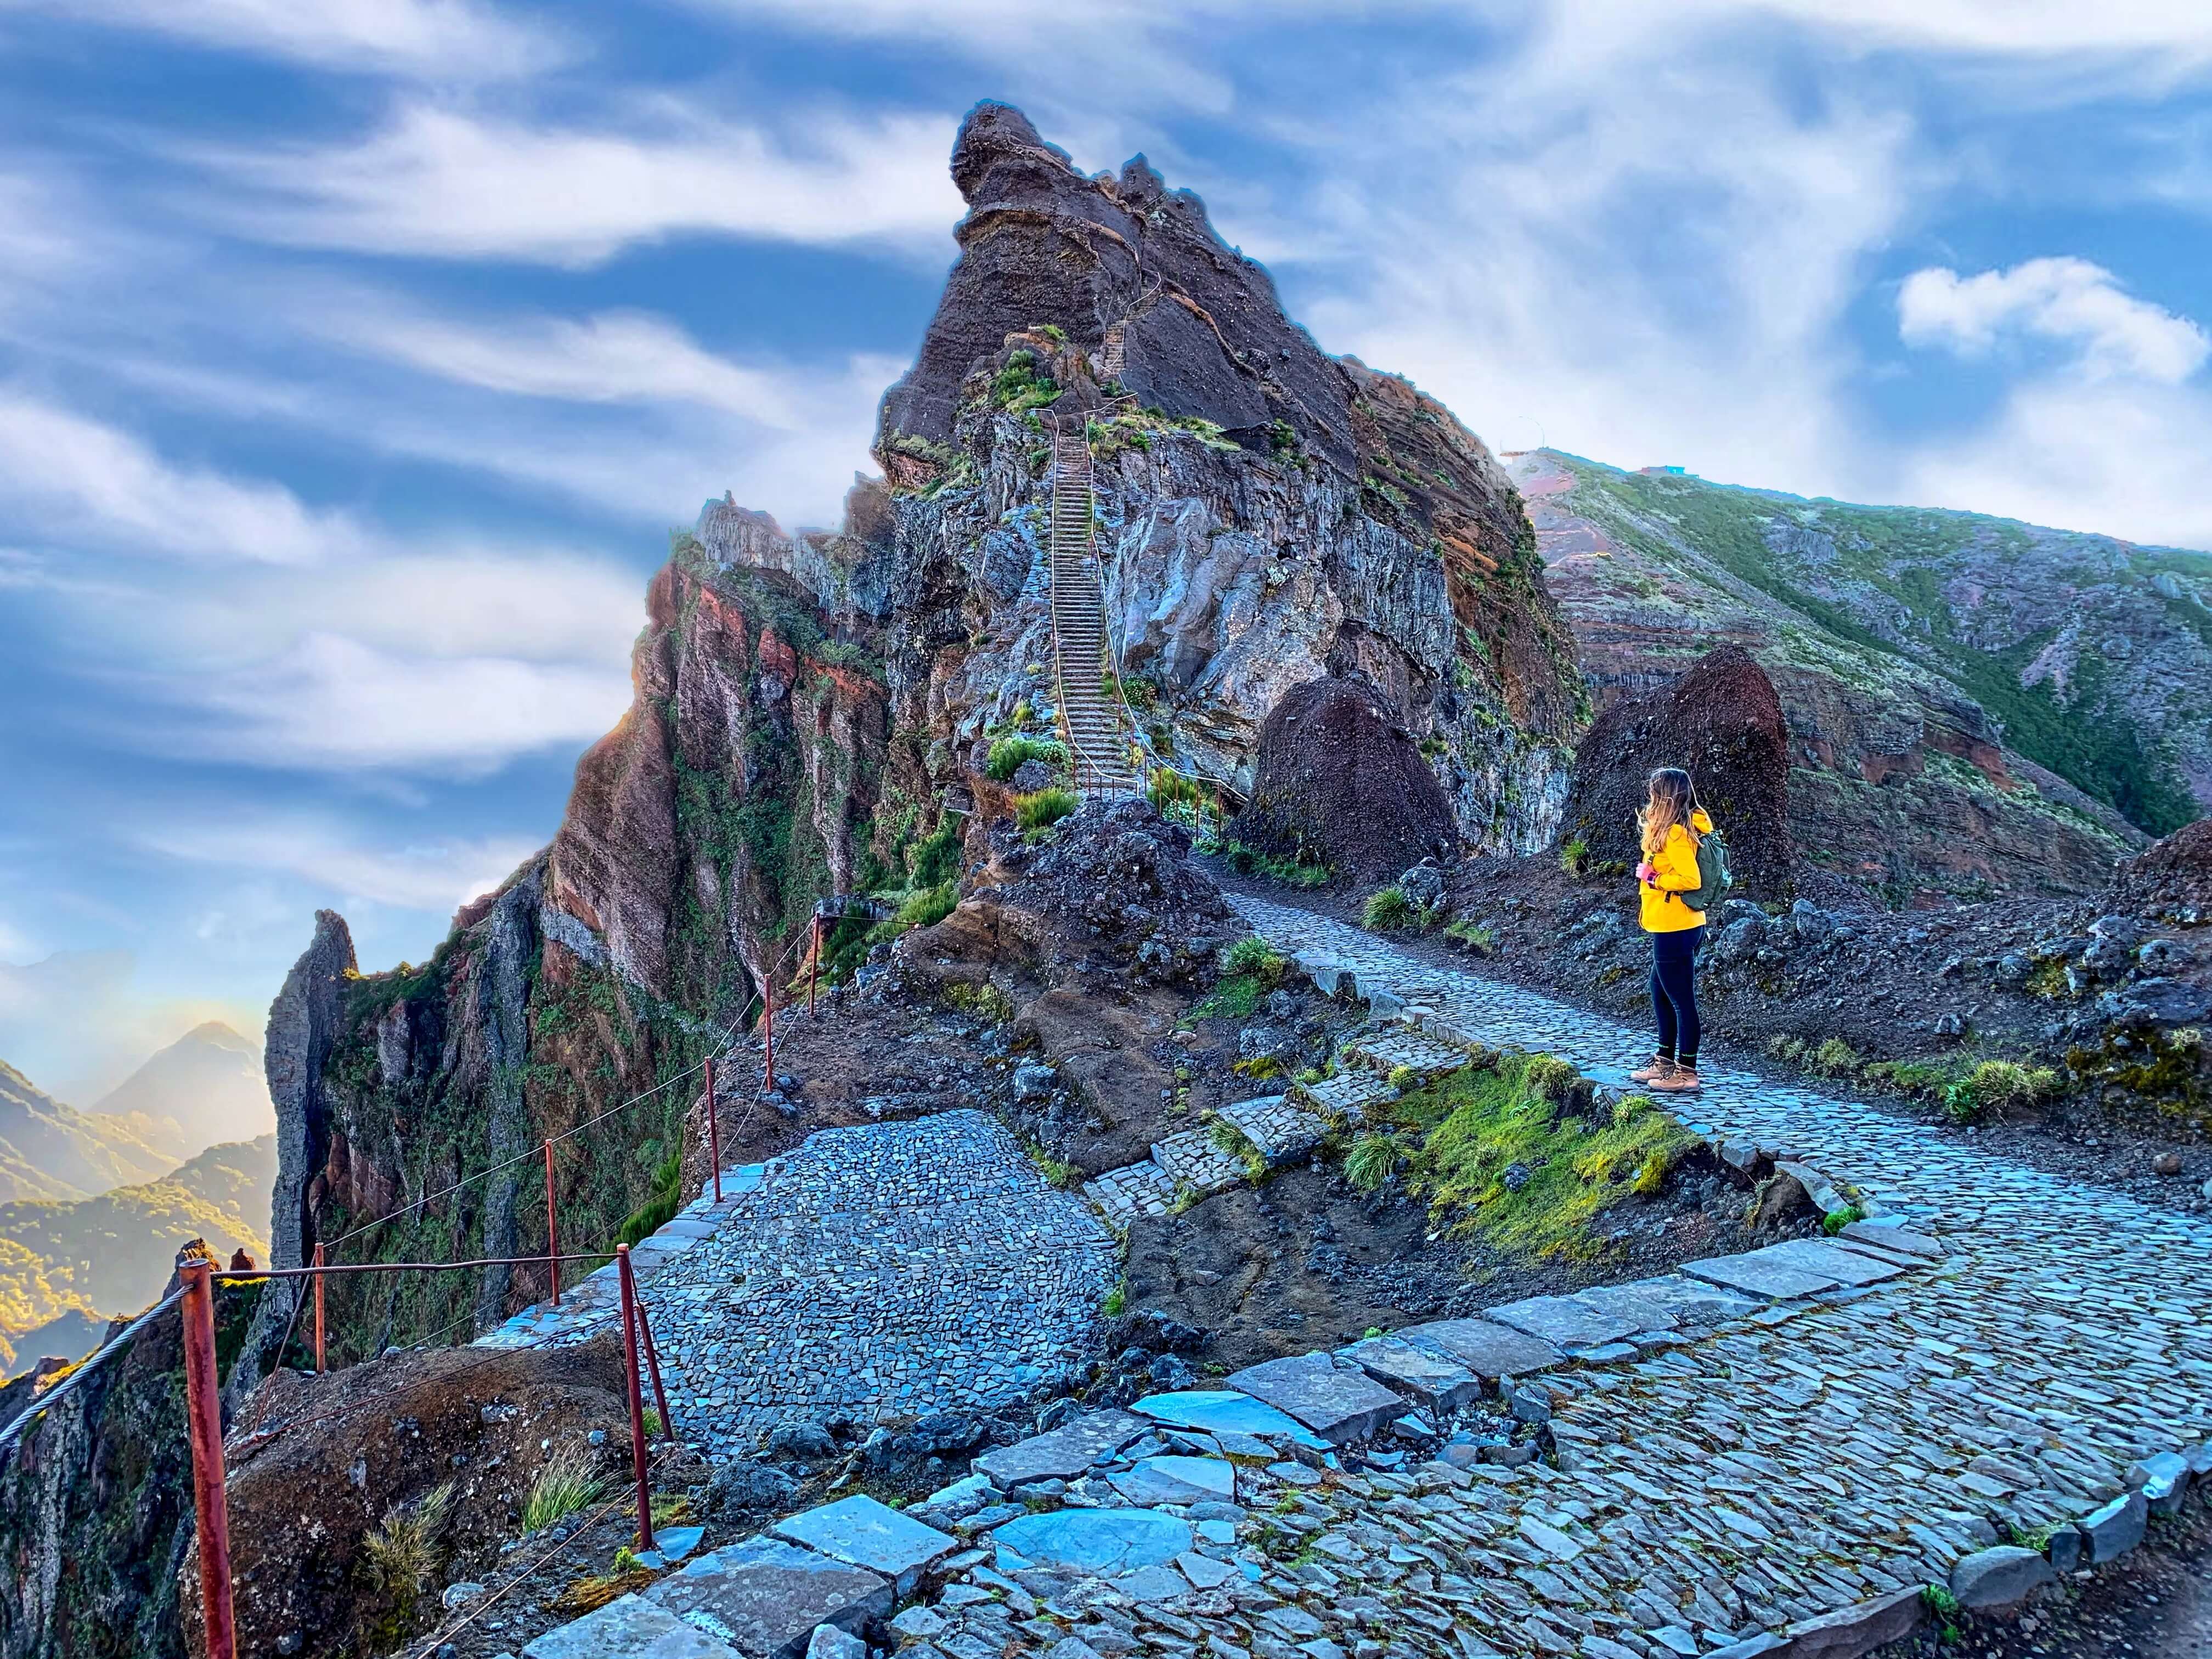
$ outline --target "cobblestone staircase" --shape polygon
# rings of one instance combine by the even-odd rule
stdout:
[[[1142,781],[1130,758],[1128,734],[1118,701],[1101,685],[1108,661],[1104,611],[1093,542],[1093,501],[1088,442],[1081,434],[1055,434],[1054,484],[1049,546],[1052,611],[1063,738],[1069,746],[1074,785],[1082,793],[1127,793],[1139,789]]]

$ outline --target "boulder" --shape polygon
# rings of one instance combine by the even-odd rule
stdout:
[[[1441,908],[1446,902],[1447,890],[1443,872],[1432,858],[1403,872],[1396,884],[1413,903],[1425,909],[1433,910]]]
[[[1424,860],[1457,850],[1458,836],[1449,801],[1396,707],[1377,689],[1362,679],[1328,678],[1297,685],[1278,702],[1262,726],[1250,803],[1235,821],[1234,837],[1249,846],[1275,855],[1319,857],[1338,872],[1366,879],[1383,880]]]
[[[1663,765],[1689,769],[1699,797],[1726,838],[1737,890],[1748,897],[1780,898],[1790,892],[1794,850],[1788,824],[1789,732],[1774,686],[1753,659],[1739,646],[1724,646],[1711,653],[1672,685],[1613,702],[1601,714],[1578,747],[1561,834],[1584,842],[1594,856],[1633,866],[1640,859],[1635,817],[1647,799],[1649,773]]]
[[[1791,1625],[1786,1632],[1790,1659],[1853,1659],[1911,1634],[1925,1618],[1925,1604],[1921,1586],[1916,1585]]]
[[[2121,867],[2111,894],[2124,908],[2157,912],[2193,911],[2200,915],[2212,907],[2212,817],[2199,818],[2160,840]]]
[[[2118,1024],[2140,1029],[2153,1026],[2180,1026],[2202,1021],[2212,1014],[2212,988],[2172,977],[2146,978],[2124,990],[2106,993],[2099,1000],[2100,1012]]]
[[[2017,1546],[1999,1546],[1972,1553],[1954,1565],[1949,1576],[1949,1589],[1961,1607],[1970,1610],[2008,1606],[2039,1587],[2055,1582],[2056,1575],[2043,1553]]]
[[[2084,1538],[2083,1560],[2089,1565],[2098,1565],[2113,1559],[2141,1543],[2147,1528],[2148,1505],[2142,1492],[2130,1492],[2082,1517],[2077,1525]]]

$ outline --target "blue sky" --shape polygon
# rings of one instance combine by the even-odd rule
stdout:
[[[1267,262],[1322,345],[1413,376],[1500,448],[1536,444],[1808,494],[1966,507],[2181,545],[2212,546],[2212,13],[2200,4],[1936,0],[1413,4],[699,0],[527,7],[461,0],[0,0],[0,1054],[80,1101],[202,1017],[254,1029],[320,905],[346,913],[368,966],[426,955],[455,908],[550,836],[576,756],[627,702],[627,651],[668,531],[725,490],[791,523],[826,522],[864,453],[876,398],[915,347],[950,256],[959,205],[943,165],[960,112],[986,95],[1016,100],[1087,169],[1138,152],[1206,198],[1223,235]]]

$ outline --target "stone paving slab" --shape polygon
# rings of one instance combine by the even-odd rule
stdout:
[[[1237,1433],[1317,1446],[1324,1443],[1311,1431],[1279,1409],[1236,1389],[1183,1390],[1146,1396],[1133,1403],[1131,1411],[1164,1424],[1211,1433]]]
[[[1839,1284],[1855,1286],[1875,1284],[1898,1276],[1907,1269],[1824,1240],[1790,1240],[1755,1253],[1766,1259],[1834,1278]]]
[[[1546,1296],[1485,1309],[1485,1318],[1509,1326],[1563,1349],[1594,1347],[1613,1342],[1643,1328],[1638,1322],[1606,1311],[1589,1300],[1570,1296]]]
[[[1156,1161],[1150,1159],[1105,1173],[1084,1184],[1083,1193],[1115,1225],[1126,1228],[1141,1217],[1163,1217],[1171,1211],[1177,1195],[1175,1182]]]
[[[1027,1482],[1053,1479],[1069,1480],[1086,1473],[1093,1464],[1143,1437],[1152,1430],[1146,1419],[1120,1410],[1108,1409],[1086,1413],[1048,1432],[984,1454],[972,1461],[971,1470],[988,1477],[1000,1489],[1008,1489]]]
[[[1250,1395],[1295,1419],[1326,1440],[1340,1444],[1370,1435],[1405,1409],[1401,1397],[1373,1381],[1356,1362],[1341,1361],[1328,1352],[1317,1352],[1266,1362],[1234,1372],[1224,1380],[1229,1388]]]
[[[1189,1549],[1195,1537],[1190,1522],[1152,1509],[1077,1509],[1034,1514],[1013,1520],[994,1530],[994,1540],[1030,1561],[1069,1566],[1108,1577],[1132,1572],[1148,1565],[1165,1565]]]
[[[675,1617],[668,1610],[631,1593],[580,1619],[543,1634],[523,1647],[523,1659],[737,1659],[738,1650]]]
[[[1403,1337],[1386,1335],[1361,1340],[1337,1351],[1355,1363],[1378,1382],[1421,1403],[1433,1412],[1451,1412],[1476,1399],[1483,1389],[1483,1378],[1463,1364],[1446,1357],[1440,1350],[1407,1340]]]
[[[1564,1362],[1564,1353],[1553,1344],[1515,1328],[1485,1319],[1456,1319],[1426,1322],[1399,1331],[1399,1338],[1436,1348],[1488,1382],[1507,1376],[1527,1376],[1554,1368]]]
[[[1761,1258],[1755,1252],[1687,1263],[1684,1273],[1772,1301],[1792,1300],[1835,1288],[1839,1280],[1826,1273],[1809,1271],[1793,1264]]]
[[[856,1635],[869,1620],[888,1616],[896,1599],[889,1579],[780,1540],[756,1536],[697,1558],[644,1593],[644,1599],[749,1659],[801,1659],[814,1629],[826,1622]],[[577,1650],[576,1659],[592,1650]]]
[[[1225,1190],[1246,1178],[1245,1165],[1216,1146],[1204,1130],[1188,1130],[1171,1135],[1152,1148],[1153,1159],[1178,1187],[1187,1187],[1203,1194]]]
[[[1111,1474],[1108,1480],[1120,1495],[1136,1506],[1235,1501],[1236,1487],[1233,1466],[1225,1459],[1164,1453],[1139,1459],[1129,1471]]]
[[[1325,1138],[1328,1126],[1321,1117],[1279,1095],[1234,1103],[1218,1109],[1218,1115],[1242,1132],[1271,1164],[1282,1164],[1310,1151]]]
[[[775,1535],[839,1561],[869,1571],[891,1580],[899,1596],[910,1595],[928,1566],[957,1547],[954,1538],[911,1518],[865,1494],[855,1494],[787,1518],[770,1529]]]

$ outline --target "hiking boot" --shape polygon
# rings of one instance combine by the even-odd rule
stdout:
[[[1667,1092],[1696,1092],[1701,1090],[1701,1082],[1695,1069],[1677,1065],[1665,1075],[1654,1079],[1649,1086],[1655,1091]]]
[[[1676,1069],[1676,1062],[1668,1056],[1656,1056],[1650,1064],[1630,1073],[1631,1081],[1639,1085],[1651,1085],[1666,1077]]]

